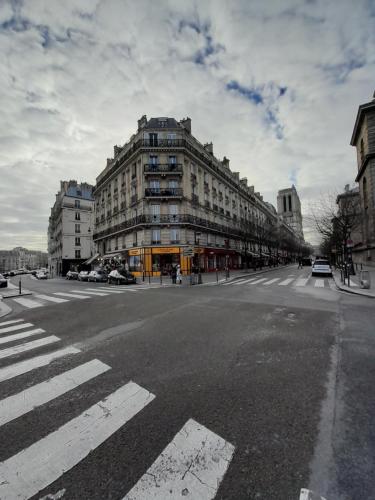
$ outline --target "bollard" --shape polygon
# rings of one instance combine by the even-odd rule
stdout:
[[[162,284],[162,273],[160,270],[160,284]]]
[[[21,295],[21,277],[19,280],[19,295]]]
[[[150,279],[151,275],[150,272],[148,276],[149,278],[149,285],[151,283]]]
[[[142,275],[142,280],[144,283],[145,279],[145,273],[143,270]]]

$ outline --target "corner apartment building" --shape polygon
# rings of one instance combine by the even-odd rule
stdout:
[[[303,225],[302,220],[301,205],[299,197],[296,189],[293,184],[292,187],[281,190],[278,191],[277,204],[277,208],[278,214],[287,225],[291,227],[295,234],[303,241],[304,237],[303,232]]]
[[[256,238],[257,228],[277,227],[280,222],[275,210],[256,193],[253,186],[248,186],[246,178],[240,179],[240,173],[230,171],[228,159],[219,160],[214,156],[212,143],[202,144],[192,135],[190,117],[177,122],[174,118],[161,117],[148,119],[144,115],[138,122],[138,130],[123,147],[114,146],[114,157],[107,160],[107,165],[97,178],[94,192],[95,202],[95,225],[94,240],[97,251],[103,259],[117,258],[128,263],[130,271],[157,275],[169,271],[172,265],[180,264],[183,271],[189,271],[191,263],[187,253],[193,253],[195,262],[202,270],[209,271],[224,267],[239,268],[245,262],[260,255],[271,257],[271,251],[265,239]],[[284,229],[293,238],[293,231],[284,224]]]
[[[93,232],[94,216],[94,209],[93,186],[86,183],[79,184],[74,180],[60,182],[60,190],[56,195],[56,199],[54,205],[51,209],[51,214],[49,219],[48,236],[48,262],[49,270],[52,276],[59,275],[65,275],[68,270],[77,270],[88,259],[93,256],[94,249],[92,236]]]

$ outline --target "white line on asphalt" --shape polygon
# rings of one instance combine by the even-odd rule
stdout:
[[[43,300],[50,301],[56,303],[62,303],[67,302],[70,300],[56,297],[54,297],[46,295],[36,295],[36,297]]]
[[[22,298],[13,298],[14,301],[23,306],[31,309],[32,308],[42,307],[43,305],[42,303],[30,299]]]
[[[104,288],[105,287],[101,288],[95,288],[97,289],[91,288],[87,290],[97,291],[96,290],[102,291],[106,293],[112,293],[119,294],[124,292],[121,290],[113,290],[108,288]]]
[[[0,329],[0,334],[18,330],[34,326],[32,323],[25,323],[21,325],[18,325],[10,326],[3,328]]]
[[[266,278],[263,278],[259,279],[255,281],[254,280],[251,284],[250,282],[249,285],[252,285],[260,283],[268,279]]]
[[[63,357],[67,355],[74,354],[81,352],[80,350],[74,347],[68,347],[43,355],[37,356],[33,358],[10,365],[0,369],[0,382],[10,379],[33,370],[40,367],[45,366],[49,364],[56,359]]]
[[[281,284],[281,286],[285,286],[289,284],[293,281],[294,281],[294,278],[288,278],[283,281],[277,284],[280,286]]]
[[[54,292],[53,294],[55,295],[72,298],[86,299],[91,298],[88,296],[68,293],[62,292]]]
[[[123,500],[137,500],[152,499],[164,500],[168,498],[175,499],[185,496],[193,499],[208,500],[214,498],[221,482],[231,461],[234,451],[234,446],[192,419],[190,419],[167,446],[148,470],[124,498]]]
[[[232,284],[235,285],[242,285],[253,281],[257,278],[250,278],[252,279],[247,279],[243,281],[239,282],[238,281]]]
[[[67,371],[48,380],[30,387],[23,391],[8,397],[0,401],[0,426],[4,425],[9,422],[54,399],[74,389],[80,385],[88,381],[109,370],[109,366],[96,359],[93,360]]]
[[[86,410],[81,414],[50,434],[0,464],[0,498],[20,498],[27,499],[39,492],[77,464],[152,401],[155,396],[149,392],[133,382],[129,382],[103,400]]]
[[[132,286],[126,285],[118,285],[120,286],[112,287],[117,290],[122,290],[126,291],[129,290],[138,291],[140,290],[150,288],[148,287],[139,287],[133,288]]]
[[[324,280],[322,279],[317,279],[315,282],[314,287],[324,287]]]
[[[39,328],[31,330],[27,331],[14,334],[14,333],[10,335],[3,337],[0,338],[0,345],[18,340],[29,337],[30,336],[37,335],[45,332],[46,331],[40,328]]]
[[[27,343],[20,344],[16,346],[1,350],[0,351],[0,359],[8,357],[40,347],[46,345],[56,342],[61,340],[55,336],[50,336],[44,338],[35,340]]]
[[[2,327],[6,325],[12,324],[24,321],[23,319],[18,319],[14,320],[10,320],[3,322],[0,323],[0,327]]]
[[[116,291],[129,292],[136,292],[140,291],[139,289],[129,288],[130,287],[123,288],[119,287]]]
[[[306,279],[298,279],[295,284],[295,285],[299,287],[304,286],[306,286],[307,281],[308,283],[309,278],[304,278]]]
[[[273,279],[272,279],[262,284],[265,285],[269,285],[278,281],[279,280],[281,279],[279,278],[275,278]]]
[[[87,295],[100,296],[104,296],[108,295],[107,293],[103,292],[96,291],[94,292],[87,289],[86,289],[81,293],[85,293]],[[74,290],[70,291],[73,292],[74,292]]]

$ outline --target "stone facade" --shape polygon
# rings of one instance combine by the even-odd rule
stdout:
[[[11,250],[0,250],[0,273],[9,271],[14,270],[24,269],[29,270],[38,269],[47,266],[47,253],[45,252],[31,250],[21,247],[17,247]]]
[[[294,185],[292,187],[281,190],[278,192],[277,203],[277,210],[278,214],[287,225],[291,227],[301,240],[302,241],[304,240],[302,219],[301,206],[300,200],[298,194]]]
[[[354,128],[350,144],[356,147],[358,173],[357,171],[356,181],[359,185],[359,190],[363,214],[362,230],[363,238],[362,245],[358,246],[353,254],[356,261],[375,266],[375,98],[367,103],[360,105],[358,111]]]
[[[48,260],[49,270],[52,276],[59,275],[65,275],[68,270],[72,269],[77,270],[88,259],[93,256],[94,247],[92,238],[94,221],[93,219],[94,209],[94,201],[92,193],[93,187],[86,183],[79,184],[75,181],[61,181],[60,186],[60,190],[56,195],[56,199],[54,205],[51,209],[51,214],[49,219],[48,236]]]

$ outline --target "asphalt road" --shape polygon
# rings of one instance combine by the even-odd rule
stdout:
[[[23,277],[23,284],[34,293],[28,298],[40,303],[40,307],[29,308],[10,299],[14,312],[0,320],[17,322],[0,326],[0,339],[39,328],[44,331],[0,345],[0,396],[8,400],[0,408],[1,441],[0,454],[0,498],[129,499],[161,498],[298,500],[300,489],[311,487],[329,500],[367,500],[374,498],[375,432],[372,420],[375,413],[375,333],[374,329],[375,311],[371,299],[349,295],[334,290],[330,279],[309,278],[309,271],[288,267],[225,285],[188,287],[180,286],[144,289],[137,284],[120,293],[102,284],[58,280],[38,281]],[[33,369],[26,362],[71,346],[76,350]],[[16,347],[55,335],[56,341],[17,354]],[[55,303],[39,296],[59,298],[67,302]],[[86,294],[86,299],[73,298],[74,293]],[[8,332],[1,329],[21,326]]]

